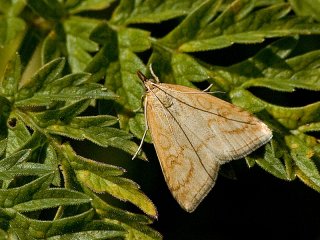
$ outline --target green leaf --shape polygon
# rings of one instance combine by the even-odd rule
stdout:
[[[312,160],[312,158],[314,155],[314,151],[303,142],[299,140],[296,136],[287,136],[285,139],[287,144],[289,147],[291,151],[291,155],[297,167],[299,168],[300,172],[298,172],[297,176],[306,184],[318,191],[320,191],[320,174],[315,164]]]
[[[319,51],[313,51],[290,58],[284,59],[293,51],[296,46],[298,38],[284,38],[275,42],[263,49],[256,55],[240,63],[233,65],[224,70],[220,69],[220,75],[226,70],[233,73],[228,78],[229,81],[236,85],[242,84],[242,87],[247,88],[254,86],[260,86],[267,87],[274,90],[291,92],[296,88],[300,88],[314,90],[320,89],[318,76],[319,68],[318,70],[319,62]],[[255,78],[253,79],[246,79],[248,78]]]
[[[140,108],[142,102],[143,88],[136,74],[138,70],[144,71],[145,67],[143,63],[133,51],[140,51],[150,46],[150,41],[147,37],[148,33],[144,31],[139,31],[132,29],[124,31],[124,30],[117,32],[111,28],[108,24],[104,23],[98,26],[93,32],[91,36],[94,40],[105,44],[99,53],[95,57],[87,69],[87,70],[95,75],[103,72],[106,76],[106,81],[105,83],[108,88],[119,96],[117,108],[121,128],[131,132],[135,135],[141,138],[144,132],[142,128],[137,128],[136,126],[139,121],[140,126],[144,126],[144,121],[140,122],[140,121],[144,119],[136,115],[136,110]],[[142,36],[148,41],[144,40],[143,39],[141,47],[137,47],[137,37]]]
[[[18,204],[23,203],[27,201],[32,200],[35,194],[41,190],[44,189],[48,188],[48,187],[52,180],[52,174],[47,174],[31,182],[20,187],[13,188],[9,189],[0,189],[0,206],[4,208],[9,208],[13,207]]]
[[[131,154],[135,153],[138,147],[134,142],[129,140],[133,137],[125,131],[115,128],[109,126],[114,124],[118,121],[116,119],[109,116],[102,116],[97,117],[78,117],[73,120],[68,124],[53,124],[47,127],[47,129],[50,133],[64,136],[79,140],[84,140],[86,139],[99,145],[105,147],[111,146],[116,148],[121,149]],[[141,155],[142,159],[146,159],[145,154]],[[54,115],[57,116],[56,112]]]
[[[41,61],[42,65],[43,65],[53,60],[62,56],[62,51],[64,48],[64,43],[61,39],[62,36],[58,35],[55,31],[51,31],[46,37],[43,42],[41,52]]]
[[[12,60],[18,51],[26,33],[28,28],[26,23],[23,19],[18,17],[18,16],[23,9],[25,5],[25,1],[21,0],[18,0],[13,2],[9,1],[1,1],[0,6],[0,75],[0,79],[2,79],[5,68],[7,66],[8,62]]]
[[[59,236],[65,233],[71,233],[75,231],[80,230],[83,225],[88,222],[92,220],[94,213],[95,212],[91,209],[87,211],[77,215],[60,219],[49,221],[44,221],[36,220],[28,218],[21,214],[17,213],[13,221],[11,221],[11,225],[13,230],[21,239],[25,239],[27,235],[30,239],[46,239],[52,236]]]
[[[60,92],[56,93],[51,93],[50,91],[43,94],[52,96],[52,99],[57,100],[70,100],[70,98],[78,101],[88,99],[113,99],[117,97],[116,95],[111,92],[106,91],[107,89],[103,87],[99,84],[91,83],[81,85],[62,88]],[[69,98],[67,98],[67,97],[67,92],[69,96]]]
[[[151,46],[150,36],[150,32],[138,29],[130,28],[123,28],[118,31],[118,34],[119,48],[127,48],[134,52],[141,52],[146,50],[150,48]]]
[[[234,90],[229,93],[231,94],[229,94],[233,104],[234,104],[251,112],[258,112],[264,110],[268,104],[252,94],[252,93],[246,90],[238,88],[239,89],[234,89]]]
[[[153,52],[150,58],[150,62],[153,63],[152,67],[154,71],[159,78],[161,82],[183,85],[185,86],[194,87],[194,85],[190,82],[198,82],[210,79],[210,73],[207,69],[197,62],[197,60],[186,54],[182,53],[174,53],[168,52],[163,49],[155,47]]]
[[[235,43],[254,43],[261,42],[266,38],[292,35],[299,34],[310,34],[309,28],[314,33],[320,32],[320,25],[310,23],[307,19],[297,17],[291,18],[286,15],[290,12],[290,6],[287,4],[279,4],[256,10],[255,9],[254,1],[248,0],[239,0],[235,1],[224,10],[218,17],[211,21],[217,12],[221,1],[213,0],[208,0],[202,4],[183,20],[181,24],[160,41],[169,47],[185,52],[190,52],[210,50],[222,48],[229,46]],[[191,29],[188,31],[183,31],[183,29]]]
[[[38,131],[34,131],[31,136],[24,144],[20,146],[20,149],[32,149],[32,150],[33,155],[36,151],[40,149],[41,150],[47,142],[46,136],[42,134]]]
[[[20,18],[12,16],[1,16],[0,14],[0,46],[2,47],[15,39],[20,35],[23,34],[26,29],[26,23]]]
[[[70,101],[71,99],[74,101],[79,101],[91,99],[113,99],[117,97],[116,95],[111,92],[106,91],[106,89],[99,84],[92,83],[84,84],[76,86],[64,86],[63,82],[66,83],[66,79],[62,79],[62,83],[59,87],[53,86],[48,86],[48,89],[45,89],[36,93],[33,97],[16,103],[16,106],[23,107],[32,106],[36,106],[49,105],[56,101]]]
[[[283,107],[267,103],[261,100],[249,92],[245,90],[241,89],[233,90],[230,95],[234,104],[240,106],[253,112],[261,111],[262,109],[266,109],[270,115],[277,119],[283,126],[289,129],[294,129],[302,125],[316,121],[319,121],[320,116],[318,114],[320,107],[320,102],[318,102],[301,107]]]
[[[280,123],[289,129],[294,129],[302,125],[313,122],[319,121],[320,117],[318,114],[319,112],[320,106],[320,102],[315,102],[317,103],[310,104],[303,107],[288,108],[269,105],[267,109],[270,114],[277,118]]]
[[[65,12],[62,4],[57,0],[49,0],[51,1],[43,0],[27,0],[27,5],[28,3],[29,7],[33,9],[37,14],[46,19],[58,20],[64,16]]]
[[[275,81],[268,78],[254,78],[256,79],[246,81],[242,86],[243,88],[258,87],[266,87],[273,90],[287,92],[294,92],[295,90],[295,85],[292,81],[285,79],[276,79],[279,81]]]
[[[73,72],[79,72],[84,70],[92,59],[90,53],[98,51],[98,46],[96,43],[89,39],[90,34],[92,30],[96,27],[99,22],[96,20],[80,17],[72,17],[67,20],[63,24],[66,35],[66,45],[69,57],[68,58],[69,63]]]
[[[90,230],[80,231],[75,233],[71,233],[59,235],[53,237],[45,238],[48,240],[69,240],[88,239],[113,239],[120,238],[125,236],[125,232],[122,230],[123,231],[117,230],[111,230],[113,229],[107,230],[99,229],[97,230]]]
[[[8,16],[16,16],[20,14],[20,13],[24,8],[26,4],[24,0],[18,0],[13,2],[11,1],[1,1],[0,4],[0,12],[7,15]]]
[[[55,171],[58,175],[57,169],[51,166],[45,165],[44,164],[27,162],[28,163],[18,164],[14,166],[8,170],[4,172],[0,172],[0,179],[7,180],[12,180],[14,177],[19,176],[33,176],[37,175],[38,176],[45,175],[51,173]],[[54,184],[57,185],[59,184]]]
[[[90,83],[88,80],[90,76],[89,74],[81,73],[77,73],[64,76],[65,77],[55,79],[49,82],[42,86],[38,90],[32,97],[21,100],[16,102],[15,105],[19,107],[38,106],[47,106],[52,105],[56,101],[78,101],[90,99],[111,99],[116,98],[116,95],[105,90],[107,89],[99,84],[94,83]]]
[[[312,123],[304,125],[298,128],[299,132],[307,132],[320,131],[320,122],[314,122],[316,123]]]
[[[73,159],[72,158],[71,166],[72,166],[74,170],[90,170],[91,172],[96,174],[102,177],[114,176],[118,176],[122,175],[125,171],[125,170],[119,167],[95,161],[76,155],[75,155]]]
[[[166,1],[156,0],[139,1],[135,0],[122,0],[117,8],[114,12],[111,20],[113,24],[114,23],[124,25],[135,23],[156,23],[173,18],[187,14],[190,9],[192,9],[202,1],[188,0],[181,1],[169,0]]]
[[[82,0],[80,1],[76,1],[76,5],[74,5],[68,6],[71,8],[69,12],[73,14],[78,13],[84,11],[97,10],[101,10],[106,8],[110,6],[115,0]]]
[[[6,69],[4,77],[1,82],[1,90],[0,88],[1,94],[2,94],[8,97],[13,97],[15,93],[17,93],[19,81],[20,81],[21,73],[21,65],[20,58],[18,54],[16,54],[15,58],[11,60],[7,66],[6,65]]]
[[[7,146],[7,139],[4,139],[0,141],[0,157],[4,157],[3,156],[6,150]]]
[[[193,39],[197,38],[197,36],[203,29],[217,14],[222,2],[221,0],[214,0],[210,1],[205,1],[201,4],[196,7],[176,28],[159,41],[171,48],[177,48],[181,45]],[[190,29],[189,31],[185,31],[185,29]]]
[[[59,109],[53,110],[48,110],[40,113],[34,114],[35,119],[37,124],[43,127],[46,127],[61,121],[67,123],[73,119],[74,117],[78,115],[85,110],[89,106],[90,102],[91,101],[85,100],[80,100],[82,101],[75,102],[65,106]]]
[[[289,78],[292,74],[292,68],[286,63],[285,58],[289,56],[293,51],[297,44],[298,40],[297,38],[284,38],[279,40],[272,43],[261,50],[254,56],[239,63],[235,64],[225,69],[233,74],[231,76],[228,80],[235,85],[239,85],[249,80],[246,78],[267,78],[272,79],[276,82],[281,84],[280,80],[285,80]]]
[[[39,192],[32,200],[18,204],[13,207],[16,211],[23,212],[35,211],[40,210],[47,208],[52,208],[61,206],[72,205],[78,205],[84,203],[88,203],[92,200],[89,197],[82,193],[77,192],[66,189],[49,189],[44,191]]]
[[[30,156],[31,151],[29,150],[22,150],[18,152],[13,154],[8,157],[4,158],[5,159],[0,160],[0,179],[3,180],[11,180],[12,178],[10,175],[11,171],[10,171],[15,165],[23,162],[27,160]]]
[[[274,142],[272,140],[271,144],[267,144],[266,146],[266,150],[265,154],[264,159],[256,159],[257,164],[261,167],[275,176],[281,179],[288,180],[289,178],[287,175],[287,173],[284,165],[281,161],[277,155],[281,156],[278,152],[281,150],[274,146]]]
[[[57,154],[58,154],[56,150],[53,145],[55,145],[52,143],[50,144],[48,144],[44,149],[42,148],[41,154],[42,152],[45,156],[43,163],[41,167],[39,165],[39,169],[41,170],[38,170],[37,165],[36,166],[32,166],[34,167],[33,171],[35,172],[39,171],[43,170],[45,166],[53,171],[54,171],[54,177],[52,183],[53,186],[61,186],[62,181],[59,169],[59,162],[60,164]]]
[[[152,220],[144,215],[131,213],[127,211],[122,210],[118,208],[113,207],[109,205],[94,194],[93,196],[92,194],[93,200],[92,204],[97,208],[100,215],[105,218],[105,221],[112,222],[120,222],[123,227],[127,230],[126,239],[163,239],[160,233],[154,230],[147,225],[152,223]]]
[[[311,16],[317,20],[319,21],[320,19],[320,1],[318,0],[307,0],[303,1],[295,0],[289,0],[290,4],[291,4],[293,9],[297,14],[297,15],[304,16]]]
[[[104,193],[106,192],[119,199],[124,201],[128,201],[134,204],[138,207],[143,211],[149,215],[155,217],[157,216],[157,212],[155,207],[149,198],[142,193],[139,189],[139,186],[135,183],[125,178],[107,176],[103,178],[89,171],[79,170],[81,171],[77,171],[77,177],[84,185],[88,187],[95,192]]]
[[[15,152],[23,146],[31,137],[31,135],[27,128],[20,119],[19,119],[15,116],[11,116],[11,121],[16,122],[15,126],[8,129],[7,147],[6,152],[7,155],[11,154]]]
[[[10,183],[12,188],[13,186],[12,184],[16,178],[20,176],[40,176],[45,175],[50,173],[51,175],[55,171],[57,171],[57,166],[51,166],[45,165],[38,163],[26,162],[26,160],[31,161],[33,160],[33,156],[37,155],[41,150],[44,144],[44,140],[42,136],[36,133],[23,144],[23,145],[18,148],[22,149],[26,149],[10,155],[8,151],[8,157],[3,160],[5,164],[7,161],[14,160],[10,162],[11,166],[10,168],[4,169],[4,171],[0,171],[1,179],[6,180],[3,185],[4,188],[8,187]],[[25,155],[21,156],[18,160],[16,157],[20,157],[20,154],[22,154],[27,151]],[[32,149],[32,151],[29,150]]]
[[[129,224],[122,224],[122,226],[129,232],[126,234],[126,238],[129,239],[139,239],[152,240],[156,239],[158,240],[163,239],[161,234],[155,231],[147,226],[139,224],[133,222]]]
[[[17,100],[21,100],[32,97],[36,92],[42,88],[44,84],[47,84],[56,79],[60,77],[62,71],[65,63],[65,61],[63,58],[59,58],[50,62],[45,65],[34,75],[30,81],[25,84],[19,91],[18,93]]]
[[[87,188],[86,187],[85,192],[89,194],[93,200],[92,201],[92,205],[96,208],[98,213],[104,218],[116,220],[120,220],[120,221],[128,224],[132,222],[137,222],[144,225],[151,224],[153,220],[153,219],[146,215],[129,212],[119,208],[110,205],[99,197],[98,195]]]

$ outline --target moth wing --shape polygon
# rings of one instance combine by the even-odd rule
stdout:
[[[192,212],[212,188],[215,182],[220,164],[234,159],[238,159],[250,153],[270,140],[273,134],[266,125],[249,113],[229,103],[197,90],[183,86],[166,84],[157,84],[155,88],[147,94],[146,103],[146,107],[147,121],[158,157],[168,186],[176,200],[185,210]]]
[[[166,108],[162,104],[157,97],[151,94],[147,94],[146,112],[148,125],[166,182],[172,194],[182,208],[189,212],[193,211],[212,188],[218,174],[219,167],[219,163],[215,160],[215,156],[208,152],[205,148],[198,150],[191,144],[188,134],[183,130],[179,124]]]
[[[181,129],[190,137],[191,144],[199,151],[204,151],[209,152],[212,158],[221,163],[235,159],[241,158],[247,155],[266,143],[272,138],[272,132],[264,123],[248,112],[236,106],[205,93],[194,89],[178,85],[162,84],[158,84],[162,90],[158,92],[158,99],[170,99],[171,103],[170,107],[164,107],[175,119],[179,124]]]

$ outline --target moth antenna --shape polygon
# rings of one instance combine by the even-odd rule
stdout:
[[[154,80],[158,83],[160,83],[160,81],[156,74],[154,72],[152,68],[152,63],[150,63],[149,67],[151,75],[153,76]]]
[[[137,72],[138,77],[140,78],[142,82],[146,82],[148,79],[139,69]]]

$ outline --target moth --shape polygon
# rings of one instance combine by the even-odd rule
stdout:
[[[268,142],[272,137],[272,131],[265,124],[248,112],[238,107],[213,96],[203,91],[179,85],[161,83],[150,66],[150,71],[153,77],[149,79],[138,70],[137,74],[144,84],[146,92],[144,102],[144,108],[146,128],[136,156],[140,150],[147,131],[150,130],[152,139],[162,170],[165,180],[173,196],[183,209],[189,212],[193,212],[215,184],[220,165],[233,160],[242,158]]]

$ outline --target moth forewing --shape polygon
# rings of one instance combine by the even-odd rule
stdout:
[[[266,125],[249,113],[229,103],[212,96],[204,92],[183,86],[153,82],[144,77],[143,81],[147,90],[145,101],[145,111],[147,124],[157,153],[166,182],[171,192],[182,208],[189,212],[193,211],[212,188],[218,174],[219,166],[225,162],[244,157],[270,140],[273,134]]]
[[[206,155],[204,160],[210,164],[204,168],[199,160],[199,158],[184,133],[180,128],[179,123],[174,120],[174,117],[169,114],[164,110],[162,105],[152,97],[149,96],[147,106],[147,118],[148,124],[156,151],[159,159],[162,170],[169,188],[175,198],[182,207],[188,211],[192,211],[204,197],[212,187],[218,172],[219,164],[215,161],[208,161],[211,156]]]
[[[250,153],[270,140],[272,136],[272,132],[265,124],[248,112],[236,106],[198,90],[183,86],[167,84],[159,84],[158,89],[159,95],[165,95],[165,98],[169,98],[173,106],[165,109],[176,116],[176,120],[180,123],[182,129],[192,133],[195,147],[200,145],[210,149],[220,162],[228,161],[240,158]],[[159,97],[155,99],[161,99]]]

